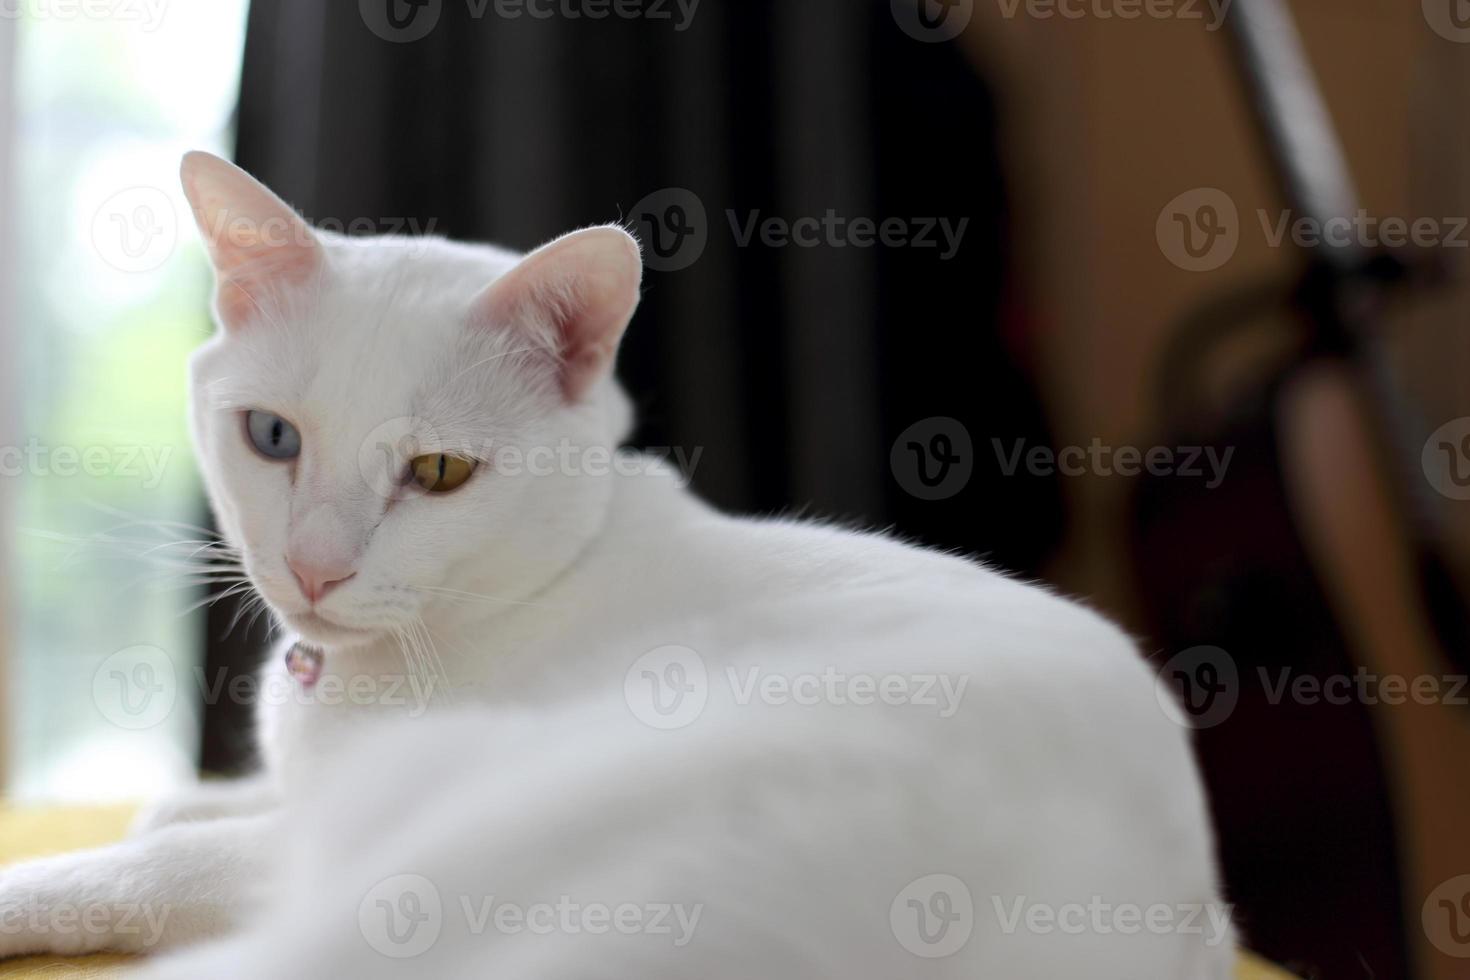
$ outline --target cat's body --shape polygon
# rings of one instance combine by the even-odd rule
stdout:
[[[630,419],[607,365],[636,299],[636,255],[618,230],[598,229],[565,239],[525,260],[496,250],[433,242],[361,243],[310,238],[303,252],[262,264],[214,241],[224,331],[194,362],[194,427],[221,526],[284,621],[326,652],[319,679],[288,678],[280,650],[263,670],[297,697],[263,699],[259,731],[267,771],[258,780],[155,813],[152,828],[120,847],[0,871],[0,908],[32,891],[49,903],[140,904],[171,910],[156,936],[0,936],[0,951],[152,949],[239,928],[234,936],[154,965],[161,976],[997,977],[1226,979],[1233,959],[1231,929],[1216,886],[1207,814],[1185,733],[1161,709],[1152,675],[1122,633],[1085,609],[962,559],[835,527],[724,517],[692,498],[666,464],[612,452]],[[211,203],[284,217],[223,163],[195,158],[185,175],[207,236]],[[472,477],[452,493],[403,494],[399,457],[468,452],[494,444]],[[239,413],[255,409],[293,420],[300,453],[277,460],[250,454]],[[534,928],[541,905],[561,908],[548,929]]]

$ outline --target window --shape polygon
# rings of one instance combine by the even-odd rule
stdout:
[[[202,620],[196,609],[204,587],[179,566],[206,515],[188,441],[185,413],[185,357],[207,334],[207,267],[176,179],[179,158],[186,148],[223,149],[235,101],[246,0],[115,0],[99,5],[32,0],[0,10],[16,21],[13,245],[17,254],[11,364],[0,368],[19,415],[8,427],[21,441],[5,448],[3,463],[18,532],[9,539],[10,796],[24,800],[147,796],[193,773],[197,748]]]

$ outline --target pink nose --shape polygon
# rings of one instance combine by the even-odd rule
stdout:
[[[319,562],[303,558],[294,558],[288,555],[286,559],[286,564],[293,574],[302,592],[311,604],[315,604],[335,588],[354,577],[356,573],[349,568],[339,565]]]

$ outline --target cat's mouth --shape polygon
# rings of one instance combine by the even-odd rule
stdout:
[[[287,622],[303,639],[315,644],[328,647],[361,645],[377,637],[379,632],[340,623],[312,610],[286,614]]]

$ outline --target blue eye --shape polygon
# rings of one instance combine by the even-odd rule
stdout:
[[[298,456],[301,449],[301,441],[299,431],[283,418],[268,412],[252,410],[246,414],[246,427],[249,438],[256,450],[266,457],[275,460],[289,460]]]

